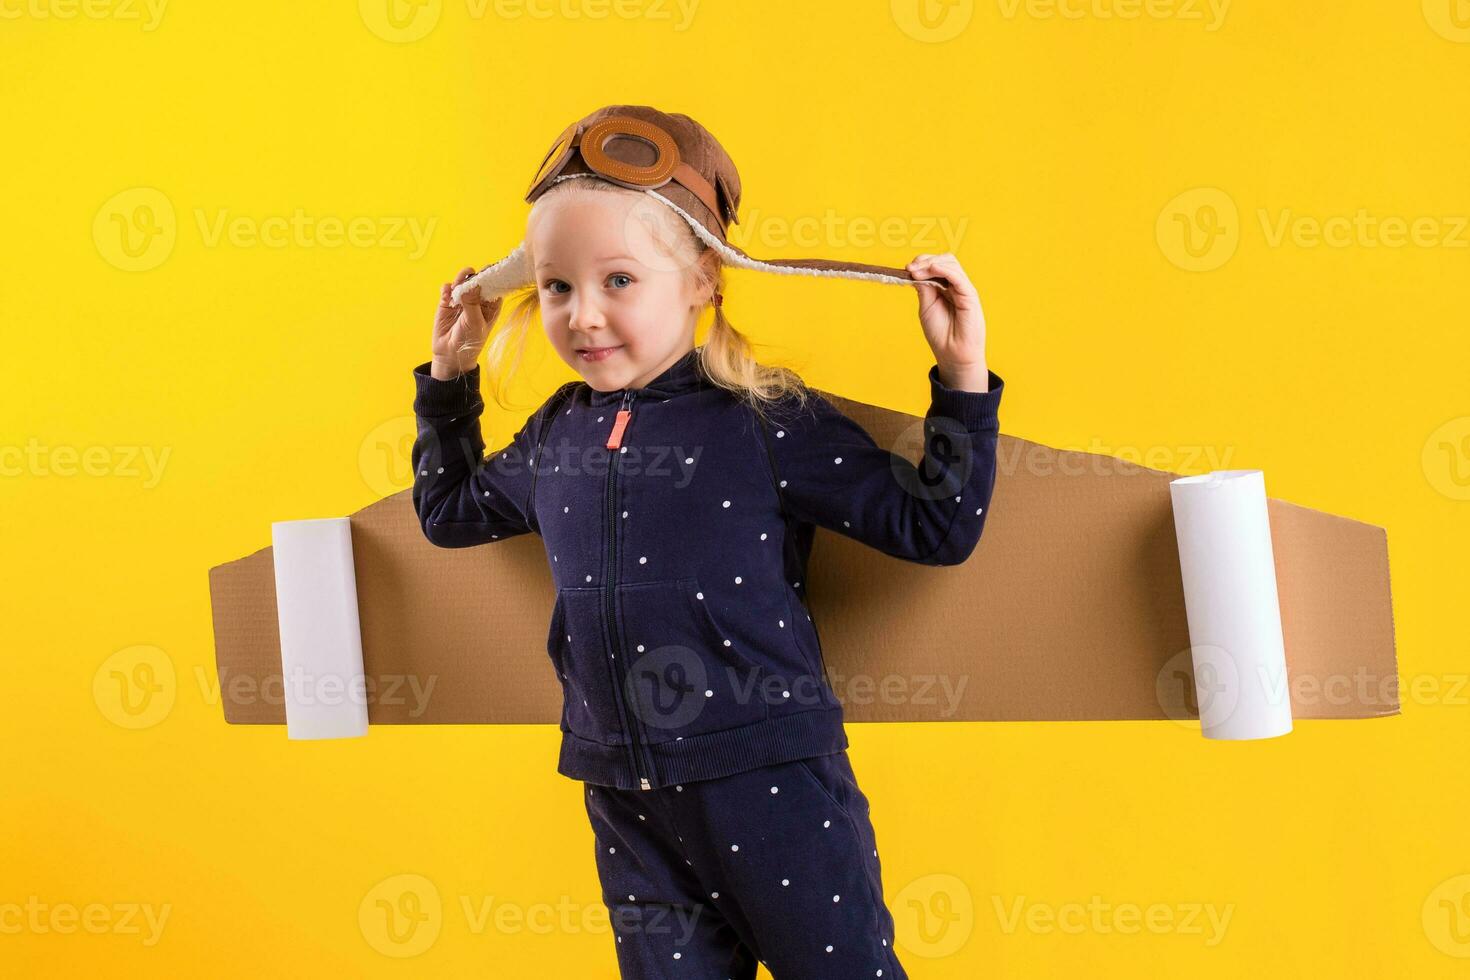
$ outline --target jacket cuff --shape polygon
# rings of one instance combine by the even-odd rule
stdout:
[[[978,392],[949,388],[939,380],[938,365],[933,364],[928,373],[931,389],[931,415],[936,414],[957,420],[969,431],[999,428],[998,409],[1003,393],[1004,380],[992,370],[988,370],[988,391]]]
[[[413,408],[417,415],[428,417],[463,414],[482,404],[480,392],[480,367],[477,363],[474,368],[452,380],[442,380],[434,378],[431,373],[431,363],[427,361],[413,368],[416,390]]]

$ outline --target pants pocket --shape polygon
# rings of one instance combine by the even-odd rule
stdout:
[[[850,795],[841,776],[841,767],[837,759],[844,753],[835,753],[828,755],[801,759],[797,760],[799,767],[832,804],[845,814],[849,813],[849,805]]]
[[[872,826],[867,799],[858,786],[845,750],[837,753],[797,760],[799,767],[840,813],[840,817],[851,830],[859,851],[871,897],[878,914],[884,938],[891,942],[894,938],[894,921],[884,901],[881,877],[881,864],[878,858],[875,832]]]

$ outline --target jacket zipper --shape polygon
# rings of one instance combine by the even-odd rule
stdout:
[[[618,467],[623,437],[631,417],[632,404],[636,397],[632,390],[627,390],[606,445],[612,454],[607,485],[608,531],[605,541],[605,563],[608,573],[605,588],[605,602],[612,652],[624,652],[616,617],[616,530],[620,523],[616,490]],[[641,746],[637,731],[638,725],[636,713],[629,710],[624,701],[625,685],[622,680],[626,666],[626,659],[621,667],[615,666],[613,671],[619,715],[629,736],[633,774],[642,790],[652,789],[649,779],[643,773],[640,762]]]

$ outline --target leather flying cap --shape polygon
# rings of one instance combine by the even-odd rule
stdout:
[[[643,192],[677,213],[706,245],[717,250],[726,265],[790,275],[845,278],[903,285],[925,284],[945,289],[949,284],[941,278],[914,280],[906,269],[818,258],[763,260],[751,256],[728,240],[728,227],[737,223],[741,197],[741,181],[732,159],[710,132],[687,115],[662,112],[649,106],[617,105],[603,107],[566,127],[549,148],[529,186],[525,200],[533,203],[559,181],[582,178],[598,179]],[[490,300],[536,282],[524,241],[507,256],[486,267],[452,290],[452,301],[458,305],[465,291],[479,285],[482,300]]]

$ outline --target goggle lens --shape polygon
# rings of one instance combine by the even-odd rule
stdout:
[[[673,138],[656,125],[630,117],[610,117],[592,124],[579,132],[575,124],[565,129],[549,150],[528,189],[526,199],[531,200],[546,188],[565,167],[575,148],[589,169],[607,180],[636,189],[661,187],[671,179],[680,163],[678,147]]]

